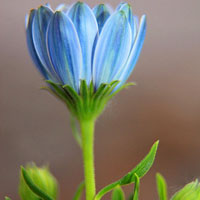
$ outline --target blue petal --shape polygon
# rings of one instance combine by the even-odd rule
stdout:
[[[51,8],[51,7],[50,3],[46,3],[45,6],[49,8],[50,10]]]
[[[96,18],[98,24],[99,32],[100,33],[105,23],[109,17],[110,17],[111,13],[107,6],[103,4],[98,4],[100,5],[95,6],[93,9],[94,14]]]
[[[139,29],[137,34],[135,42],[132,49],[129,57],[126,64],[125,65],[123,71],[119,73],[119,80],[121,81],[119,86],[125,83],[128,78],[130,75],[136,64],[140,54],[144,41],[146,33],[146,16],[144,15],[141,17]]]
[[[72,6],[68,12],[68,15],[71,19],[75,27],[78,34],[82,51],[83,59],[83,69],[81,73],[81,79],[85,79],[89,85],[92,78],[92,51],[96,35],[97,35],[98,31],[98,27],[96,19],[92,11],[87,4],[79,2]]]
[[[45,69],[38,56],[35,49],[32,38],[32,28],[33,20],[37,12],[36,10],[31,10],[31,12],[30,12],[27,24],[26,35],[27,43],[29,52],[32,59],[34,63],[39,71],[43,76],[45,79],[49,79],[49,77],[46,70]]]
[[[27,13],[25,16],[25,27],[27,30],[29,19],[29,15]]]
[[[115,12],[107,21],[104,26],[98,40],[95,52],[94,59],[93,67],[94,71],[93,70],[94,82],[97,89],[101,83],[107,83],[111,82],[116,74],[121,68],[125,63],[127,59],[130,52],[131,46],[131,37],[132,37],[131,33],[131,29],[128,21],[123,11],[118,11],[120,12]]]
[[[116,10],[120,10],[120,9],[123,5],[128,4],[126,2],[123,2],[119,3],[119,4],[116,9]]]
[[[67,12],[69,7],[67,7],[69,6],[63,3],[61,4],[59,4],[56,8],[55,10],[58,11],[62,11],[66,13]]]
[[[82,64],[82,56],[80,44],[77,33],[73,24],[69,17],[63,13],[57,10],[51,19],[48,30],[47,34],[48,50],[51,60],[56,72],[62,81],[63,84],[67,84],[74,88],[77,92],[79,90],[80,70],[81,72]]]
[[[32,31],[33,39],[34,46],[38,56],[41,62],[48,73],[57,80],[57,79],[59,80],[56,76],[56,74],[49,59],[49,58],[46,45],[46,38],[47,28],[49,24],[50,20],[53,15],[53,13],[49,8],[45,6],[41,6],[37,11],[37,12],[34,18],[33,23]]]
[[[132,46],[133,44],[134,43],[137,31],[137,26],[135,26],[135,22],[131,6],[127,3],[121,3],[119,7],[116,9],[120,10],[124,11],[124,12],[126,16],[129,21],[131,27],[132,33]]]

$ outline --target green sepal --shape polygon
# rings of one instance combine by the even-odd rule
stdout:
[[[110,95],[108,96],[108,100],[110,100],[112,98],[118,93],[122,90],[128,88],[129,86],[133,86],[137,84],[133,82],[129,82],[131,83],[127,83],[123,85],[115,91]]]
[[[143,160],[133,169],[123,177],[119,180],[105,187],[98,192],[95,198],[95,200],[97,200],[101,199],[104,195],[110,191],[118,185],[121,185],[119,186],[130,184],[135,182],[135,173],[140,178],[144,176],[150,169],[153,164],[153,163],[155,159],[156,154],[159,142],[160,141],[156,141],[151,148],[149,152]]]
[[[78,120],[91,119],[95,119],[101,114],[105,107],[108,101],[120,91],[125,88],[131,85],[133,85],[133,83],[129,83],[125,84],[119,88],[120,89],[115,90],[116,86],[121,82],[117,80],[110,82],[112,83],[102,83],[98,89],[96,90],[92,82],[88,86],[85,80],[81,80],[80,83],[80,88],[79,92],[75,91],[71,86],[67,85],[63,85],[47,80],[46,82],[47,82],[49,87],[44,87],[41,89],[45,89],[55,96],[57,97],[64,102],[67,106],[72,115],[75,116]]]
[[[84,181],[80,183],[77,189],[73,198],[73,200],[80,200],[82,193],[85,187],[85,182]]]
[[[112,194],[112,198],[110,199],[115,200],[125,200],[125,196],[123,191],[121,187],[120,186],[116,186],[113,190]]]
[[[39,197],[44,200],[54,200],[53,198],[48,195],[37,186],[32,180],[29,176],[26,170],[22,167],[21,168],[21,172],[25,182],[31,191]]]
[[[157,173],[156,176],[157,189],[159,198],[159,200],[166,200],[168,199],[167,194],[167,185],[165,180],[163,176],[159,173]]]
[[[171,199],[172,200],[199,200],[200,198],[200,184],[198,180],[194,181],[188,184],[183,188],[176,193],[175,194]]]
[[[6,196],[5,199],[6,200],[12,200],[10,198]]]

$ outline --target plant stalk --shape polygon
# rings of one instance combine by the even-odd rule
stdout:
[[[82,137],[82,150],[83,154],[84,172],[85,180],[86,196],[86,200],[93,200],[95,196],[96,192],[95,179],[94,160],[94,132],[95,120],[93,119],[88,119],[86,120],[81,120],[80,122],[80,126]]]

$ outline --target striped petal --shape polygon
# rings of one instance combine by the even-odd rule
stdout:
[[[132,46],[133,44],[134,43],[137,31],[137,26],[135,26],[135,22],[131,6],[127,3],[121,3],[119,7],[118,6],[118,10],[120,10],[124,11],[125,14],[130,24],[132,32]]]
[[[108,19],[103,28],[99,38],[97,44],[94,57],[94,61],[93,65],[94,71],[93,70],[94,82],[97,89],[101,83],[108,83],[112,81],[115,74],[122,68],[125,63],[127,59],[130,52],[131,46],[131,37],[132,37],[131,33],[131,29],[128,21],[123,11],[119,11],[115,13]]]
[[[92,78],[92,51],[95,39],[97,35],[98,31],[98,27],[96,19],[92,11],[87,4],[80,2],[78,2],[72,6],[68,12],[68,15],[71,19],[75,27],[78,34],[82,51],[83,59],[83,68],[81,74],[81,79],[82,79],[86,80],[87,84],[89,84]]]
[[[74,88],[78,92],[79,88],[80,71],[82,67],[82,56],[80,44],[77,33],[73,24],[69,17],[63,13],[59,11],[55,12],[55,13],[51,19],[48,30],[47,34],[48,50],[51,60],[52,63],[55,69],[55,70],[62,81],[63,84],[67,84]]]
[[[55,10],[57,11],[61,11],[66,13],[68,10],[69,6],[63,3],[64,4],[59,4],[56,8]]]
[[[36,10],[31,10],[31,11],[28,18],[27,17],[27,21],[26,36],[27,42],[29,53],[34,63],[39,71],[43,76],[45,79],[49,79],[49,77],[46,70],[45,69],[38,56],[35,49],[32,38],[33,38],[32,35],[32,28],[33,20],[37,12]]]
[[[37,12],[34,18],[33,23],[32,31],[33,41],[35,48],[35,49],[40,60],[46,70],[50,75],[56,79],[56,75],[49,58],[46,45],[46,38],[47,28],[49,24],[50,20],[53,15],[53,12],[49,8],[45,6],[40,6],[42,7],[38,8]]]
[[[103,4],[98,4],[100,5],[95,6],[93,9],[94,14],[96,18],[98,24],[99,32],[100,33],[105,23],[109,17],[110,17],[111,13],[107,6]]]
[[[123,5],[128,4],[126,2],[123,2],[119,3],[116,9],[116,10],[120,10]]]
[[[119,86],[125,83],[128,78],[130,75],[136,64],[138,59],[144,42],[146,31],[146,17],[144,14],[141,18],[138,32],[136,38],[135,42],[132,49],[129,57],[126,64],[125,65],[123,71],[120,72],[118,77],[121,82],[120,82]]]

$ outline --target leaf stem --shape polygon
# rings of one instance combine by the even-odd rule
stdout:
[[[82,136],[82,149],[83,153],[84,171],[85,180],[86,196],[86,200],[93,200],[95,196],[96,192],[95,180],[94,165],[94,132],[95,120],[93,119],[83,119],[85,120],[80,120],[80,125]]]

